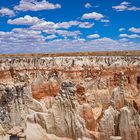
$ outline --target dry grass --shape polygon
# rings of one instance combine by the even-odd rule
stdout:
[[[140,56],[140,50],[136,51],[116,51],[100,52],[75,52],[59,53],[42,53],[26,54],[0,54],[0,57],[52,57],[67,56]]]

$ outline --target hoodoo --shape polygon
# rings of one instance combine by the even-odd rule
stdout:
[[[26,55],[18,56],[3,56],[0,57],[0,139],[5,140],[83,140],[140,140],[140,56],[93,56],[91,55],[85,56],[30,56],[26,57]]]

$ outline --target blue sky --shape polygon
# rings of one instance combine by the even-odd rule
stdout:
[[[0,0],[0,53],[30,53],[63,52],[93,51],[102,51],[125,50],[140,50],[140,4],[139,0],[125,0],[127,1],[119,0],[48,0],[50,1],[42,0],[11,0],[3,1],[5,0]]]

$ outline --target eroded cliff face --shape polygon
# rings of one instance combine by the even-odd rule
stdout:
[[[134,56],[88,56],[44,57],[20,57],[1,57],[0,60],[0,139],[7,140],[9,135],[16,135],[20,137],[19,130],[15,129],[16,126],[24,129],[27,140],[90,140],[140,140],[140,57]]]

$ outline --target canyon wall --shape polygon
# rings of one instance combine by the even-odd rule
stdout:
[[[91,140],[140,140],[140,56],[52,56],[1,56],[0,59],[0,138],[3,140],[8,140],[10,135],[15,135],[20,137],[19,128],[28,140]]]

